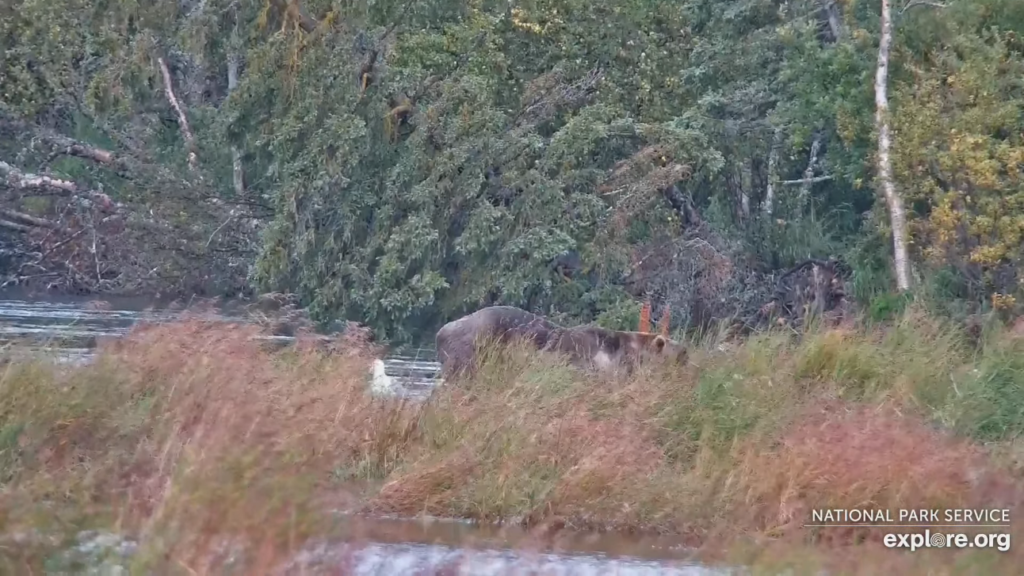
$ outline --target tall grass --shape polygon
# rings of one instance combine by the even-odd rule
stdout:
[[[331,531],[333,510],[515,521],[536,525],[664,531],[703,547],[708,559],[731,556],[764,567],[821,567],[853,573],[972,566],[1009,574],[1020,560],[1015,550],[903,554],[879,548],[880,531],[813,532],[803,527],[814,508],[1006,507],[1021,513],[1024,462],[1016,438],[1024,427],[1024,341],[993,331],[978,350],[955,328],[910,307],[893,325],[808,332],[797,339],[783,334],[760,334],[726,353],[710,345],[693,350],[693,365],[684,368],[646,367],[627,379],[591,378],[557,359],[516,348],[485,353],[473,380],[450,382],[421,405],[368,396],[367,381],[374,350],[356,338],[336,343],[330,352],[307,344],[279,351],[261,349],[256,327],[187,321],[137,328],[125,339],[102,349],[96,363],[79,368],[13,358],[0,368],[0,531],[17,546],[0,544],[0,564],[15,572],[37,571],[80,530],[101,529],[132,535],[141,544],[132,568],[143,573],[222,573],[228,544],[242,546],[245,574],[282,563],[309,539]]]

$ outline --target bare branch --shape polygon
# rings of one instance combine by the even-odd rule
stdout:
[[[387,29],[383,33],[377,43],[377,46],[381,46],[391,33],[397,28],[398,24],[405,21],[405,17],[410,8],[412,7],[416,0],[407,0],[406,2]]]
[[[0,220],[0,228],[4,228],[10,230],[25,233],[31,232],[33,229],[33,227],[12,222],[4,220]]]
[[[9,118],[0,118],[0,126],[12,132],[28,132],[56,149],[54,154],[63,154],[89,160],[113,168],[121,172],[127,171],[127,163],[115,153],[95,146],[89,145],[69,137],[51,131],[42,127],[20,120]],[[128,176],[122,172],[121,176]]]
[[[749,191],[753,177],[752,168],[749,163],[743,162],[738,169],[739,173],[739,179],[738,188],[740,199],[740,209],[743,220],[749,218],[750,214],[750,195]]]
[[[10,164],[0,160],[0,175],[5,177],[4,183],[9,187],[19,190],[31,190],[48,189],[57,191],[67,195],[88,197],[96,202],[104,209],[111,209],[115,206],[109,196],[100,192],[84,189],[73,182],[48,176],[22,172]]]
[[[207,0],[200,0],[199,4],[187,15],[187,19],[193,19],[197,17],[202,15],[205,10],[207,4]]]
[[[13,210],[7,209],[0,209],[0,215],[15,221],[19,221],[24,224],[32,226],[53,229],[59,228],[58,226],[48,220]]]
[[[170,73],[165,61],[162,57],[157,57],[157,63],[163,79],[166,96],[170,104],[177,114],[179,123],[183,138],[188,149],[188,162],[190,167],[193,171],[197,170],[197,157],[194,137],[188,123],[187,117],[174,92]]]
[[[810,193],[810,187],[813,182],[814,176],[814,172],[819,160],[819,154],[822,142],[822,137],[820,133],[816,133],[813,139],[810,151],[808,164],[804,172],[802,181],[803,185],[801,188],[800,195],[801,202],[805,202]]]
[[[804,178],[792,180],[787,180],[781,181],[778,183],[785,185],[799,185],[808,184],[832,180],[835,177],[832,175],[825,175],[809,178]]]
[[[947,5],[942,3],[925,0],[911,0],[900,10],[899,14],[902,15],[912,8],[922,6],[926,6],[940,9],[948,7]]]
[[[234,210],[232,211],[224,222],[217,227],[211,234],[208,239],[204,247],[205,248],[209,248],[213,240],[216,236],[235,216]]]
[[[835,0],[823,0],[822,3],[827,19],[833,42],[843,39],[844,34],[844,29],[842,25],[840,13]]]

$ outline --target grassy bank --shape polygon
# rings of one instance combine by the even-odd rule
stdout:
[[[1022,514],[1024,452],[1014,439],[1024,427],[1024,341],[1000,331],[988,335],[981,350],[967,344],[957,329],[912,310],[893,326],[813,332],[798,341],[782,334],[758,336],[725,353],[710,345],[694,350],[693,365],[677,372],[648,370],[626,381],[592,380],[555,361],[514,352],[486,357],[476,379],[444,387],[425,406],[371,398],[365,392],[373,349],[353,338],[329,352],[305,345],[276,352],[261,349],[255,328],[193,321],[139,328],[128,338],[105,348],[95,365],[72,368],[13,359],[0,369],[0,531],[12,545],[0,542],[0,561],[7,570],[39,572],[61,542],[30,536],[38,533],[68,539],[82,529],[104,529],[133,535],[141,543],[132,565],[143,573],[219,573],[225,542],[244,543],[250,568],[272,565],[331,526],[327,509],[533,522],[543,531],[561,526],[659,530],[679,533],[710,561],[742,562],[768,570],[789,567],[806,574],[822,567],[842,573],[958,573],[968,569],[1015,575],[1022,558],[1018,550],[924,550],[913,553],[883,548],[880,531],[803,528],[814,508],[1005,507]]]

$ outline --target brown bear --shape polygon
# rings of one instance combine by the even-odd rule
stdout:
[[[436,334],[436,349],[442,368],[442,377],[449,378],[475,367],[478,342],[490,340],[503,345],[521,339],[538,350],[565,354],[574,366],[606,372],[621,368],[632,371],[638,363],[649,358],[673,360],[681,364],[687,361],[687,351],[683,345],[670,339],[666,335],[643,332],[615,331],[593,326],[563,327],[543,317],[518,308],[507,306],[495,306],[485,308],[444,325]]]

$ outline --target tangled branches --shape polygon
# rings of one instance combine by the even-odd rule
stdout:
[[[700,223],[687,230],[683,237],[648,246],[637,258],[629,284],[635,294],[683,311],[682,324],[701,333],[719,325],[732,333],[748,333],[775,325],[799,329],[813,317],[833,323],[843,320],[850,307],[844,284],[851,271],[842,261],[809,259],[787,270],[765,273],[745,263],[739,244],[725,241],[705,223]]]
[[[201,293],[227,275],[238,277],[230,283],[243,287],[246,264],[254,249],[252,220],[234,216],[240,210],[203,197],[203,183],[184,182],[160,166],[151,164],[127,151],[115,152],[77,141],[48,129],[0,114],[0,134],[8,144],[24,144],[20,151],[6,147],[5,152],[17,155],[19,165],[35,161],[42,167],[37,173],[0,158],[0,247],[0,286],[17,285],[86,293],[120,293],[142,291],[181,291]],[[62,156],[83,161],[76,170],[91,174],[80,181],[50,173],[46,167]],[[128,191],[128,202],[116,203],[102,189],[102,181]],[[100,183],[89,185],[81,182],[87,179]]]
[[[797,328],[803,326],[813,317],[829,323],[837,323],[844,319],[849,310],[850,302],[847,298],[845,283],[850,274],[850,269],[843,261],[835,259],[822,260],[810,259],[796,265],[777,278],[774,291],[769,301],[742,320],[741,329],[747,332],[773,323]]]

